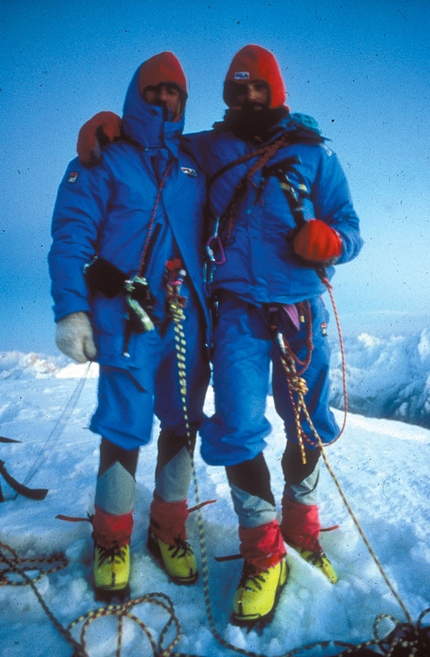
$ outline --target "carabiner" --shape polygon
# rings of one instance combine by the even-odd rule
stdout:
[[[206,252],[208,256],[210,261],[216,265],[220,265],[225,264],[226,258],[223,246],[218,231],[219,231],[220,217],[219,215],[215,223],[213,235],[209,239],[206,244]]]

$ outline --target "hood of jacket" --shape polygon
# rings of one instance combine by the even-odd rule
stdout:
[[[180,140],[184,127],[184,111],[177,121],[172,121],[169,115],[165,121],[166,112],[170,114],[168,109],[149,104],[142,98],[139,87],[139,75],[141,67],[139,67],[132,78],[126,94],[123,108],[122,129],[124,137],[144,148],[156,149],[166,147],[177,159],[179,151]]]
[[[278,62],[272,53],[259,45],[249,44],[237,52],[231,63],[226,76],[224,86],[224,100],[230,108],[234,95],[234,88],[238,85],[245,85],[249,82],[260,80],[265,81],[270,91],[269,109],[277,108],[285,105],[286,98],[286,90]]]

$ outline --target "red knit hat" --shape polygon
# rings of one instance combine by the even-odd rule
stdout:
[[[232,82],[238,84],[245,84],[251,81],[258,80],[262,80],[268,84],[270,91],[270,97],[269,108],[276,108],[285,105],[286,97],[286,91],[284,83],[277,60],[271,52],[258,45],[251,44],[244,47],[234,56],[226,76],[227,90],[226,94],[226,83],[224,87],[224,100],[230,107],[231,101],[228,88]]]
[[[179,61],[175,55],[171,52],[166,51],[153,56],[141,65],[139,73],[139,90],[142,96],[145,88],[149,86],[155,87],[162,83],[168,83],[177,85],[181,92],[187,97],[187,82],[185,74]]]

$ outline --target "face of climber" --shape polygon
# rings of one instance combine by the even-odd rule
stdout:
[[[261,110],[269,106],[270,92],[267,83],[261,80],[253,80],[244,85],[239,85],[235,96],[235,100],[232,109],[255,110]]]
[[[177,116],[180,109],[181,101],[181,95],[179,89],[175,84],[162,83],[155,87],[149,86],[145,88],[143,95],[145,101],[150,104],[162,107],[167,107],[170,111],[173,118]]]

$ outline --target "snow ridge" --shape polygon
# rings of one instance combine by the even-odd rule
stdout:
[[[419,335],[393,336],[386,338],[376,337],[363,333],[356,338],[346,338],[345,343],[349,410],[369,417],[393,419],[430,428],[430,331],[425,329]],[[331,366],[332,388],[331,404],[336,408],[343,409],[342,374],[340,349],[334,344]]]

